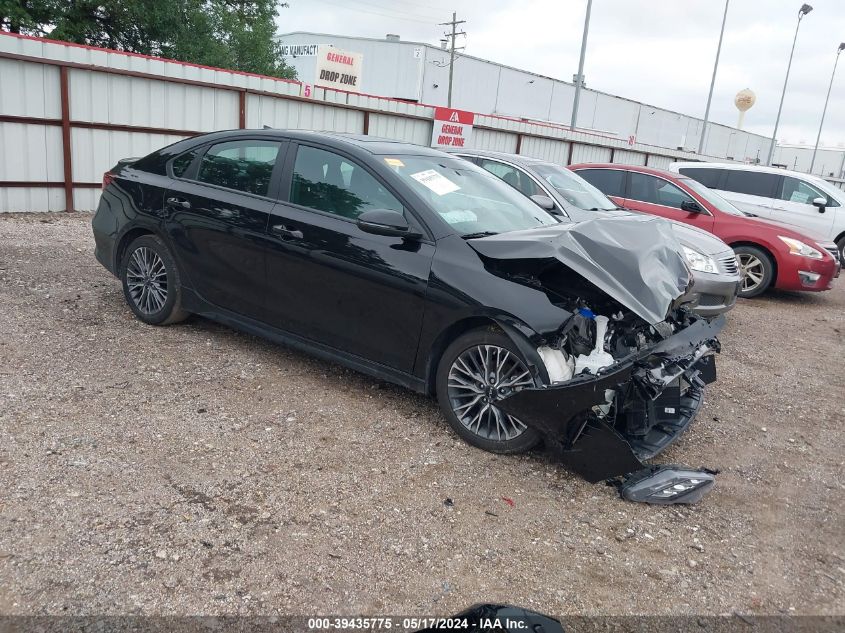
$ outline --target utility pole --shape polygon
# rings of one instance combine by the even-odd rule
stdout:
[[[729,0],[725,0],[725,6],[721,29],[717,49],[713,72],[707,101],[703,123],[698,150],[699,155],[703,154],[705,143],[705,136],[708,123],[711,104],[722,44],[728,10]]]
[[[464,31],[457,32],[456,27],[461,24],[465,23],[465,20],[458,21],[455,12],[452,13],[452,22],[440,23],[440,25],[447,26],[451,26],[451,35],[447,33],[446,36],[450,38],[450,56],[449,69],[448,92],[448,99],[447,103],[448,107],[452,107],[452,96],[453,84],[454,66],[456,46],[455,45],[457,35],[467,35]]]
[[[580,95],[580,91],[584,83],[584,77],[583,72],[584,68],[586,48],[590,18],[592,0],[588,0],[581,46],[578,73],[576,78],[575,89],[571,122],[571,127],[573,130],[576,126]]]

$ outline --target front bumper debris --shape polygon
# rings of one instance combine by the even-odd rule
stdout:
[[[565,383],[521,390],[499,401],[497,406],[539,432],[552,456],[591,483],[622,478],[620,493],[629,490],[627,499],[655,503],[689,503],[697,500],[713,486],[712,472],[681,469],[691,478],[703,482],[694,485],[695,491],[665,496],[659,500],[642,492],[661,485],[675,476],[655,471],[642,463],[664,449],[686,430],[700,408],[704,386],[715,379],[714,355],[721,350],[717,335],[725,325],[725,317],[721,316],[711,322],[701,319],[659,343],[651,349],[636,353],[593,375],[580,375]],[[596,408],[607,403],[610,392],[616,411],[616,420],[599,415]],[[682,383],[686,389],[685,394],[676,393]]]

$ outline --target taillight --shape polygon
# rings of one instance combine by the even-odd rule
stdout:
[[[105,190],[108,185],[114,180],[115,176],[111,171],[108,171],[103,174],[102,181],[102,189]]]

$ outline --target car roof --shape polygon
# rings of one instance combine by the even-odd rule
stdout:
[[[675,162],[670,165],[670,168],[685,168],[689,167],[706,168],[713,168],[735,170],[753,171],[763,173],[771,173],[781,175],[788,175],[803,178],[809,178],[818,179],[818,176],[802,172],[775,167],[742,163],[699,162],[693,161]]]
[[[561,166],[554,162],[524,155],[489,150],[473,149],[451,149],[446,153],[482,157],[497,158],[519,164],[529,165],[548,165]]]
[[[582,169],[590,169],[594,168],[601,169],[613,169],[627,171],[633,171],[658,176],[669,179],[688,179],[688,177],[681,174],[658,168],[638,165],[631,165],[616,163],[580,163],[571,165],[568,167],[573,170]]]
[[[299,130],[268,128],[262,129],[244,129],[221,131],[192,138],[198,141],[222,139],[236,139],[240,137],[266,137],[270,139],[287,139],[301,141],[317,141],[341,148],[377,155],[387,154],[400,155],[444,156],[444,152],[420,145],[375,136],[306,130]]]

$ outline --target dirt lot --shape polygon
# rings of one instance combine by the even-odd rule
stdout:
[[[503,458],[472,449],[451,433],[432,400],[197,318],[170,328],[147,327],[130,316],[117,281],[94,261],[89,215],[4,216],[0,223],[0,614],[176,614],[451,613],[479,601],[505,601],[557,614],[712,613],[844,613],[845,604],[845,509],[842,423],[845,412],[845,280],[823,295],[775,293],[737,306],[724,333],[719,381],[709,389],[701,415],[688,434],[657,461],[720,468],[716,489],[698,506],[666,508],[624,503],[610,487],[587,484],[539,455]]]

